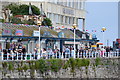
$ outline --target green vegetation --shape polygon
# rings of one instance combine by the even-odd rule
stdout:
[[[4,20],[5,19],[0,19],[0,23],[1,21],[3,24]]]
[[[29,68],[29,66],[25,64],[23,67],[23,70],[26,72]]]
[[[95,66],[101,65],[101,59],[100,58],[96,58],[95,61]]]
[[[49,66],[47,64],[45,60],[41,59],[38,61],[39,66],[37,66],[39,71],[43,74],[44,73],[48,70]]]
[[[48,61],[50,68],[50,70],[54,72],[58,72],[62,67],[63,62],[62,64],[63,61],[60,59],[52,59],[48,60]]]
[[[30,74],[33,78],[34,77],[35,69],[38,73],[39,72],[44,76],[45,76],[44,73],[46,74],[48,71],[57,72],[58,72],[62,69],[66,69],[70,68],[71,72],[73,75],[74,76],[76,68],[77,69],[79,69],[84,66],[85,68],[86,66],[86,70],[87,70],[90,63],[90,60],[88,59],[77,59],[71,58],[68,60],[54,59],[49,59],[47,60],[41,59],[37,61],[30,61],[26,62],[22,61],[22,62],[15,63],[9,62],[3,62],[3,66],[7,68],[4,69],[8,69],[10,71],[14,70],[18,70],[19,72],[19,76],[20,74],[20,73],[24,71],[27,72],[25,71],[30,70]],[[19,65],[15,68],[14,69],[15,64]],[[86,72],[87,74],[87,71]]]
[[[44,18],[43,22],[42,23],[43,26],[52,26],[52,23],[50,19],[48,18]]]
[[[12,62],[10,62],[8,66],[8,70],[13,71],[14,70],[14,66]]]
[[[22,20],[19,18],[14,17],[17,15],[30,15],[29,12],[29,5],[21,4],[23,5],[11,4],[7,6],[6,5],[5,9],[10,9],[12,14],[14,15],[10,17],[10,22],[16,24],[25,24],[34,25],[35,24],[34,19],[24,20]],[[40,15],[40,11],[39,8],[33,5],[31,5],[32,13],[32,15]],[[43,26],[52,26],[52,23],[50,19],[48,18],[44,18],[43,22],[42,23]],[[4,20],[0,20],[0,22],[4,22]]]
[[[15,17],[11,17],[11,19],[10,17],[11,23],[20,24],[22,23],[21,19]]]
[[[23,5],[11,4],[9,5],[4,8],[9,8],[10,9],[12,14],[14,15],[12,16],[19,15],[29,15],[29,5],[21,4]],[[33,5],[31,5],[31,7],[33,14],[38,15],[40,15],[40,11],[39,8]]]

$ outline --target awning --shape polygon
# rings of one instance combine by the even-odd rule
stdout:
[[[97,43],[95,44],[102,45],[103,45],[103,43]]]

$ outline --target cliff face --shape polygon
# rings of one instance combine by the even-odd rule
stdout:
[[[78,68],[77,65],[71,65],[69,64],[67,64],[71,66],[65,67],[65,65],[63,69],[63,65],[60,69],[61,64],[60,66],[61,63],[59,61],[59,64],[55,63],[57,64],[52,63],[52,66],[49,62],[47,63],[49,68],[47,68],[45,64],[44,65],[43,61],[41,67],[39,67],[38,68],[37,63],[34,62],[9,62],[7,63],[5,62],[2,63],[2,67],[0,68],[0,72],[2,72],[2,74],[0,74],[0,77],[3,78],[91,78],[89,79],[98,78],[116,78],[116,79],[120,78],[119,74],[120,68],[119,70],[120,66],[119,61],[120,59],[103,59],[99,60],[95,59],[90,59],[90,62],[88,66],[82,66]],[[9,63],[13,63],[14,67],[12,67],[13,65],[9,64]],[[67,63],[67,61],[63,61],[63,63]],[[35,66],[30,66],[35,64],[34,63],[37,65]],[[71,64],[75,63],[73,62],[71,62]],[[58,68],[56,67],[58,64]],[[54,60],[53,62],[55,62]],[[51,69],[50,67],[51,65]]]

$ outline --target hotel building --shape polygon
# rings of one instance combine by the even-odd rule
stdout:
[[[42,0],[37,0],[39,1],[35,0],[19,0],[19,4],[25,4],[29,5],[30,2],[31,4],[36,6],[41,9],[41,6],[40,6],[42,3],[42,9],[47,16],[49,18],[50,18],[53,24],[53,27],[58,28],[58,27],[60,28],[64,27],[65,28],[72,28],[73,23],[74,24],[77,24],[78,27],[78,20],[81,19],[82,25],[82,30],[85,31],[85,12],[86,14],[85,9],[85,0],[48,0],[50,1]]]

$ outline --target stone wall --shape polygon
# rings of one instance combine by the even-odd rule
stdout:
[[[39,70],[31,69],[33,68],[29,69],[25,68],[22,70],[18,69],[20,70],[16,69],[18,66],[16,65],[20,65],[19,66],[24,64],[29,65],[27,61],[26,63],[24,62],[25,63],[18,62],[12,62],[10,63],[14,63],[14,69],[11,68],[13,67],[8,66],[10,67],[6,67],[5,64],[3,66],[5,67],[0,68],[0,72],[2,72],[2,74],[0,74],[0,77],[3,78],[120,78],[119,73],[120,69],[119,71],[119,59],[103,59],[99,60],[101,61],[101,64],[97,64],[97,65],[94,64],[96,60],[94,59],[90,59],[90,63],[89,66],[81,66],[80,68],[76,68],[76,66],[74,71],[71,70],[72,67],[67,67],[66,69],[64,68],[65,69],[61,68],[60,70],[56,71],[49,70],[43,73],[42,74]]]

